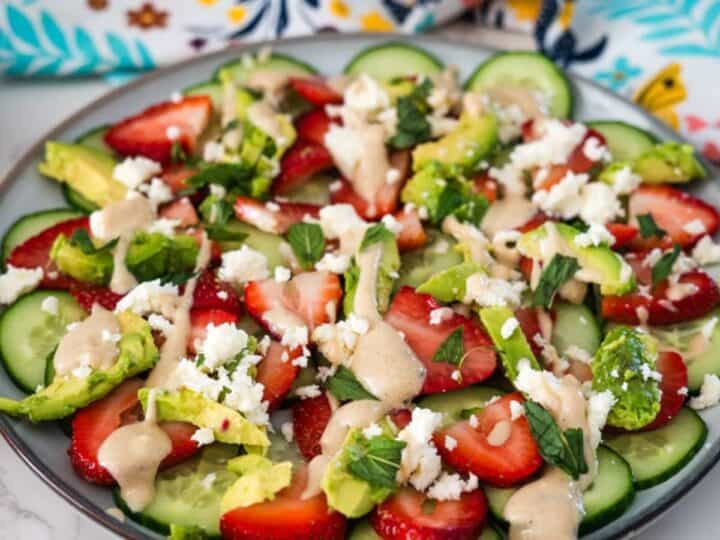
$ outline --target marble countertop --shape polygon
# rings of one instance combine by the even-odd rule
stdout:
[[[95,523],[58,496],[25,466],[4,440],[0,439],[0,540],[23,538],[35,540],[105,540],[115,536]],[[12,166],[32,144],[55,124],[110,89],[106,83],[92,79],[60,82],[26,81],[9,81],[0,79],[0,173],[1,180]],[[716,467],[676,506],[636,538],[643,540],[696,540],[717,537],[717,501],[720,497],[720,467]]]

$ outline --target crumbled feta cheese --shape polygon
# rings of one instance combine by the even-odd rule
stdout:
[[[271,344],[271,339],[269,335],[264,335],[259,341],[257,345],[257,350],[262,356],[267,354]]]
[[[450,436],[451,435],[446,435],[444,439],[444,444],[445,448],[449,451],[453,451],[457,446],[457,440]]]
[[[160,332],[165,335],[169,335],[172,330],[172,323],[166,318],[161,315],[155,314],[157,313],[152,313],[148,318],[148,322],[151,328],[152,329]]]
[[[661,259],[663,255],[663,251],[659,248],[653,248],[645,257],[642,262],[642,266],[652,268]]]
[[[602,244],[612,246],[615,241],[615,237],[609,232],[605,226],[599,223],[591,223],[587,231],[581,233],[576,235],[573,240],[577,246],[582,247],[598,246]]]
[[[337,274],[342,274],[347,271],[350,265],[351,258],[350,254],[336,253],[329,252],[324,254],[322,258],[316,263],[315,268],[321,271],[326,271]]]
[[[720,378],[715,374],[705,374],[699,395],[690,399],[689,404],[691,408],[698,410],[716,406],[720,400]]]
[[[610,410],[616,401],[615,396],[608,390],[601,392],[592,392],[588,398],[587,413],[588,424],[590,432],[589,435],[593,450],[597,447],[602,439],[602,430],[604,427]]]
[[[706,227],[704,223],[701,219],[695,219],[683,225],[683,230],[689,234],[694,235],[698,235],[705,234],[707,231]]]
[[[119,181],[131,189],[136,189],[140,184],[161,172],[162,168],[160,164],[152,160],[142,156],[125,158],[125,160],[115,166],[113,170],[113,178]]]
[[[386,214],[386,215],[382,217],[381,221],[386,228],[392,233],[397,236],[403,230],[403,225],[399,222],[398,222],[396,218],[390,214]]]
[[[227,291],[223,290],[219,290],[216,294],[219,299],[223,300],[227,300],[229,297],[229,295]]]
[[[205,491],[210,491],[217,477],[217,473],[211,472],[206,475],[200,482],[201,485]]]
[[[181,135],[181,130],[178,126],[174,125],[171,125],[166,128],[166,137],[170,140],[172,141],[176,141]]]
[[[390,106],[390,98],[385,90],[378,81],[363,72],[351,83],[347,87],[344,92],[344,105],[348,107],[364,113],[370,113]]]
[[[288,421],[281,424],[280,430],[283,436],[288,443],[292,442],[294,437],[294,427],[292,421]]]
[[[324,383],[331,377],[336,373],[337,367],[335,366],[318,366],[317,371],[317,380]]]
[[[343,184],[341,180],[337,180],[332,182],[329,186],[329,191],[332,192],[336,192],[340,190],[342,188]]]
[[[382,428],[376,423],[372,423],[362,430],[363,436],[367,439],[371,439],[378,436],[382,435]]]
[[[476,490],[479,485],[478,478],[472,473],[470,473],[467,480],[463,480],[459,474],[443,472],[433,485],[428,489],[427,494],[430,498],[440,501],[455,500],[459,500],[463,492],[470,492]]]
[[[610,222],[617,216],[624,216],[624,210],[622,205],[613,191],[608,185],[602,182],[591,182],[584,186],[581,191],[581,206],[579,212],[580,217],[587,223],[591,224],[596,223],[600,224]]]
[[[329,128],[324,137],[324,143],[331,155],[335,164],[345,178],[352,178],[358,165],[362,160],[364,155],[365,143],[362,129],[357,129],[352,127],[342,126],[332,123]]]
[[[224,198],[227,192],[225,187],[219,184],[211,183],[209,187],[210,194],[218,198]]]
[[[470,416],[468,420],[469,424],[472,428],[476,428],[479,426],[479,422],[477,416],[473,414],[473,415]]]
[[[206,337],[199,345],[198,352],[202,353],[205,359],[204,366],[211,371],[224,364],[234,359],[248,347],[248,336],[246,332],[238,328],[233,323],[223,323],[217,326],[211,323],[206,328]]]
[[[92,372],[92,368],[88,365],[81,365],[71,370],[71,374],[76,378],[83,379],[87,378]]]
[[[178,286],[168,283],[163,284],[159,279],[139,284],[126,294],[118,303],[115,310],[118,313],[126,310],[130,310],[140,315],[145,315],[151,313],[159,313],[169,318],[174,316],[175,311],[179,298],[179,291]]]
[[[513,399],[510,403],[511,421],[515,421],[516,420],[525,414],[525,410],[523,405],[519,402]]]
[[[367,226],[366,222],[359,217],[352,205],[348,204],[337,204],[325,206],[321,209],[319,213],[320,224],[324,234],[327,238],[332,239],[339,238],[351,230]]]
[[[176,219],[161,218],[152,222],[146,229],[149,233],[158,233],[168,237],[173,236],[175,232],[175,228],[180,225],[180,221]]]
[[[687,396],[688,394],[688,389],[685,385],[677,390],[677,394],[683,396]]]
[[[307,345],[308,341],[308,326],[291,326],[283,329],[281,343],[292,349]]]
[[[429,325],[439,325],[446,320],[450,319],[454,316],[454,312],[451,308],[447,307],[439,307],[441,308],[436,308],[430,311],[429,318]]]
[[[386,174],[386,182],[390,184],[395,184],[400,180],[402,176],[401,171],[395,168],[389,168]]]
[[[711,338],[716,326],[718,322],[718,317],[711,317],[708,321],[704,323],[701,329],[701,333],[703,337],[707,340]]]
[[[462,380],[462,373],[460,370],[456,369],[452,371],[450,376],[452,380],[453,380],[459,384]]]
[[[53,296],[46,296],[41,303],[41,310],[53,316],[57,316],[59,312],[59,302],[57,297]]]
[[[287,267],[281,266],[277,266],[274,271],[274,278],[276,282],[283,283],[289,281],[291,277],[291,271]]]
[[[305,399],[317,397],[322,393],[318,385],[305,385],[307,386],[298,387],[295,391],[296,395],[301,399]]]
[[[196,442],[199,446],[203,446],[211,444],[215,441],[214,433],[211,428],[198,428],[191,437],[192,440]]]
[[[278,212],[280,211],[280,207],[277,203],[272,201],[268,201],[265,205],[266,209],[272,212]]]
[[[611,158],[608,149],[605,145],[601,144],[600,140],[595,137],[588,137],[583,145],[582,152],[591,161],[609,161]]]
[[[228,251],[222,254],[222,262],[217,276],[223,281],[229,282],[235,286],[239,286],[249,281],[265,279],[269,277],[268,262],[264,254],[243,245],[240,249]]]
[[[534,193],[531,202],[550,215],[556,215],[564,219],[570,219],[578,215],[582,207],[583,203],[581,193],[582,189],[587,183],[589,179],[588,175],[584,173],[575,173],[568,171],[561,181],[551,187],[550,190],[539,190]]]
[[[720,262],[720,245],[714,243],[710,236],[704,235],[698,242],[693,249],[692,256],[699,264],[704,265],[714,264]]]
[[[642,178],[631,170],[630,166],[626,166],[616,171],[613,177],[612,190],[618,195],[626,195],[632,193],[642,182]]]
[[[514,317],[510,317],[502,324],[500,332],[502,338],[506,340],[510,338],[519,326],[519,321]]]
[[[174,103],[179,103],[183,100],[183,96],[181,92],[176,90],[172,92],[170,96],[170,100]]]
[[[139,191],[147,196],[151,203],[156,207],[172,200],[173,198],[173,193],[171,188],[159,178],[152,178],[149,184],[143,184],[138,187]]]
[[[565,354],[569,359],[588,364],[591,360],[591,356],[589,352],[573,344],[567,347],[565,351]]]
[[[11,304],[22,294],[35,289],[43,278],[43,270],[39,267],[30,269],[28,268],[19,268],[8,264],[6,272],[0,275],[0,304]]]
[[[211,163],[215,162],[219,162],[223,160],[225,156],[225,149],[223,144],[219,142],[215,141],[209,141],[204,144],[203,150],[203,160]]]
[[[432,433],[442,424],[442,414],[417,406],[412,412],[411,422],[398,434],[397,439],[406,443],[406,447],[402,450],[400,469],[398,473],[398,478],[402,483],[409,481],[417,490],[424,491],[440,474],[442,465],[440,457],[432,441]]]
[[[660,382],[662,379],[662,374],[654,370],[647,365],[643,363],[640,367],[640,371],[643,379],[646,381],[650,379]]]
[[[497,306],[519,305],[521,300],[521,294],[526,288],[526,284],[522,282],[511,282],[496,278],[489,277],[482,272],[478,272],[467,278],[466,285],[466,295],[464,301],[466,303],[475,302],[484,307]]]

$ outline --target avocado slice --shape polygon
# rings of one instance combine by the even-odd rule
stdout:
[[[435,274],[463,262],[463,257],[455,250],[456,240],[450,236],[433,229],[428,230],[429,241],[424,247],[401,254],[401,263],[400,276],[396,283],[396,288],[403,286],[417,287],[429,279]]]
[[[57,141],[47,141],[45,148],[45,161],[38,165],[38,169],[41,174],[52,178],[68,185],[88,200],[97,205],[102,207],[114,201],[124,199],[127,190],[126,186],[114,179],[113,174],[114,167],[117,163],[115,159],[105,152],[78,144],[70,144]]]
[[[464,172],[471,172],[481,160],[488,156],[496,145],[498,138],[497,124],[494,115],[484,115],[477,117],[462,115],[457,128],[450,133],[436,141],[425,143],[416,147],[412,154],[414,171],[419,171],[434,161],[447,165],[457,166]]]
[[[507,320],[515,316],[509,308],[503,307],[488,307],[479,310],[480,318],[492,340],[495,348],[499,351],[506,377],[512,382],[518,377],[518,366],[521,360],[526,359],[533,369],[540,370],[541,368],[533,352],[522,331],[518,326],[508,338],[503,338],[501,329]]]
[[[249,421],[240,413],[221,404],[211,400],[199,393],[185,387],[173,392],[165,391],[156,394],[155,399],[158,421],[181,421],[190,423],[202,428],[212,428],[216,441],[232,444],[266,447],[270,444],[269,440],[263,428],[257,426]],[[144,410],[147,406],[147,400],[150,389],[144,388],[139,391],[138,395]]]
[[[110,249],[96,249],[90,253],[85,251],[71,239],[60,233],[55,240],[50,251],[50,257],[55,263],[60,271],[80,281],[100,285],[106,285],[110,280],[113,269],[113,256]]]
[[[702,164],[696,159],[694,150],[691,145],[674,142],[665,142],[656,145],[651,149],[643,153],[634,160],[633,169],[642,178],[644,183],[685,183],[697,178],[702,178],[706,177],[706,171]]]
[[[546,223],[541,226],[522,235],[517,245],[518,249],[521,254],[534,259],[543,259],[542,244],[552,237],[557,244],[558,249],[554,250],[577,259],[581,269],[592,282],[600,285],[602,295],[621,295],[632,291],[636,284],[634,273],[626,261],[617,253],[605,246],[598,246],[580,247],[574,243],[574,238],[582,232],[573,227],[562,223]]]
[[[227,465],[229,471],[241,475],[228,489],[222,497],[220,508],[221,514],[238,507],[244,507],[274,499],[275,494],[290,485],[292,477],[292,464],[288,461],[276,463],[262,456],[248,454],[231,459]]]
[[[465,296],[467,278],[478,272],[484,272],[484,270],[479,264],[472,262],[464,262],[441,271],[433,275],[419,286],[416,291],[422,293],[426,293],[431,295],[440,301],[445,302],[461,301]]]
[[[115,364],[107,370],[95,370],[86,378],[68,377],[55,377],[52,383],[38,392],[18,401],[0,397],[0,411],[16,416],[26,416],[33,422],[56,420],[70,415],[79,409],[103,397],[126,379],[153,367],[159,357],[148,323],[136,314],[126,311],[117,315],[122,333],[122,337],[118,344],[119,348],[119,355]]]

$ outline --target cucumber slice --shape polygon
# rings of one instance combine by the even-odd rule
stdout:
[[[48,356],[66,332],[66,326],[87,316],[85,312],[70,294],[64,291],[43,290],[30,293],[22,297],[9,307],[0,317],[0,358],[6,371],[16,385],[24,391],[31,393],[40,385],[44,384]],[[49,297],[56,297],[59,303],[58,316],[52,315],[41,309],[42,301]]]
[[[260,252],[266,256],[268,263],[268,267],[271,271],[277,266],[286,265],[287,263],[280,246],[286,242],[281,236],[262,231],[252,226],[234,219],[231,219],[223,228],[229,232],[246,234],[247,236],[242,242],[232,241],[219,241],[218,243],[222,251],[238,249],[244,244],[253,249]]]
[[[98,205],[90,201],[79,192],[72,188],[67,183],[63,183],[61,188],[63,196],[68,204],[73,208],[85,214],[89,214],[98,209]]]
[[[25,215],[17,220],[10,226],[2,240],[2,246],[1,250],[3,262],[7,259],[13,249],[28,239],[58,223],[79,217],[83,214],[72,209],[62,208],[60,209],[46,210]]]
[[[463,389],[430,395],[422,398],[418,402],[418,407],[427,408],[437,412],[443,413],[443,425],[445,426],[453,424],[463,419],[464,412],[485,407],[486,403],[495,396],[502,396],[506,392],[491,387],[481,386],[471,386]]]
[[[207,81],[199,83],[187,87],[183,90],[183,94],[188,96],[201,95],[207,95],[211,99],[215,110],[219,110],[222,103],[222,96],[223,94],[222,85],[216,81]]]
[[[114,155],[114,150],[104,142],[105,133],[109,130],[109,126],[104,125],[92,129],[76,138],[75,142],[84,146],[90,147]]]
[[[606,524],[620,516],[629,506],[634,499],[635,491],[631,469],[627,462],[613,450],[600,445],[597,452],[598,462],[598,473],[591,487],[583,493],[583,501],[585,513],[580,526],[580,533],[585,534]],[[518,488],[499,488],[488,486],[485,490],[490,511],[495,518],[506,524],[504,513],[505,505]]]
[[[556,315],[551,338],[551,342],[556,348],[559,354],[563,355],[573,345],[586,351],[592,356],[598,348],[602,340],[602,334],[600,326],[592,311],[586,306],[561,302],[554,305]]]
[[[228,62],[219,67],[214,74],[213,79],[219,81],[223,81],[226,77],[239,85],[243,85],[249,78],[251,73],[256,70],[273,70],[286,72],[292,75],[312,75],[317,74],[317,70],[312,66],[290,56],[278,53],[272,53],[268,59],[262,62],[248,62],[242,58],[235,59]]]
[[[237,478],[236,474],[227,470],[226,462],[237,455],[237,449],[229,445],[214,444],[203,449],[201,455],[158,474],[155,483],[156,492],[153,500],[142,512],[132,512],[122,498],[118,488],[113,489],[113,497],[117,506],[133,520],[165,535],[170,533],[170,524],[199,527],[215,538],[220,538],[219,524],[221,499],[224,493]],[[203,480],[210,474],[215,474],[215,479],[208,490],[203,484]]]
[[[444,68],[444,64],[436,57],[423,49],[404,42],[390,42],[366,48],[351,59],[344,69],[344,73],[351,75],[364,73],[378,80],[387,81],[397,77],[412,75],[430,75],[441,72]]]
[[[627,123],[621,121],[599,120],[586,122],[587,126],[597,131],[605,137],[607,146],[611,153],[614,160],[633,160],[646,151],[651,150],[658,141],[654,135],[642,129]]]
[[[571,118],[573,107],[573,97],[570,82],[563,72],[549,59],[540,53],[525,51],[510,51],[496,54],[478,66],[466,82],[464,86],[466,90],[481,92],[485,89],[497,86],[513,86],[525,88],[529,90],[539,90],[548,100],[550,114],[554,117],[561,118]]]
[[[457,241],[449,236],[435,230],[425,229],[429,237],[427,244],[422,248],[401,254],[401,262],[400,275],[396,283],[396,289],[406,285],[416,288],[435,274],[462,262],[462,256],[453,249]]]
[[[313,204],[324,206],[330,204],[329,184],[333,180],[328,177],[318,177],[311,180],[305,184],[290,192],[283,195],[287,200],[293,202]]]
[[[668,479],[686,465],[703,445],[707,436],[707,427],[699,415],[690,409],[684,407],[674,419],[664,426],[652,431],[627,433],[608,437],[605,444],[615,450],[627,461],[632,469],[637,489],[647,489]]]

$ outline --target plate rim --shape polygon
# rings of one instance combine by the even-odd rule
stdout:
[[[494,54],[504,51],[484,44],[476,44],[460,37],[425,35],[407,35],[385,32],[371,33],[350,32],[346,33],[310,35],[245,43],[233,41],[219,50],[197,55],[143,74],[126,84],[110,90],[62,120],[40,136],[21,156],[0,180],[0,200],[16,182],[21,172],[29,166],[37,153],[42,151],[45,142],[71,127],[77,121],[121,95],[134,92],[148,82],[182,70],[194,64],[275,45],[300,44],[321,40],[341,42],[362,39],[376,41],[399,41],[415,43],[421,47],[431,48],[433,43],[477,49]],[[11,425],[15,422],[21,421],[0,414],[0,432],[7,443],[29,469],[64,500],[95,522],[124,538],[136,540],[143,540],[151,536],[128,525],[128,517],[121,521],[101,510],[95,510],[95,504],[71,485],[63,480],[42,461]],[[676,497],[668,497],[658,505],[639,515],[616,534],[616,538],[630,538],[650,526],[687,495],[720,460],[720,444],[716,444],[711,453],[675,488]],[[664,138],[687,144],[693,144],[653,115],[624,96],[616,93],[586,76],[577,74],[571,69],[564,69],[570,79],[592,87],[607,97],[622,102],[642,115],[655,131],[662,133]],[[702,156],[698,156],[706,169],[712,174],[718,171]],[[144,526],[155,537],[160,534]],[[577,88],[573,87],[573,97],[577,98]]]

